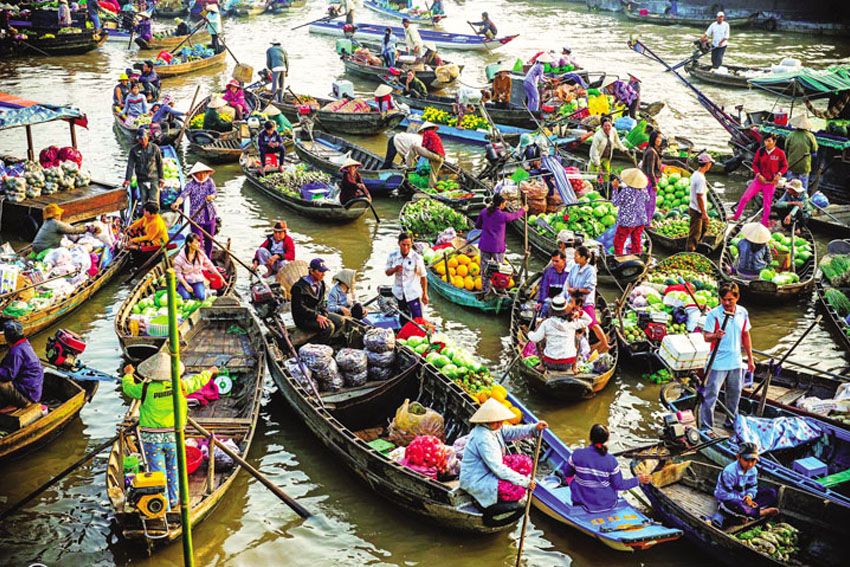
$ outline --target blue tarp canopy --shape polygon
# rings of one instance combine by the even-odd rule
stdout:
[[[58,120],[65,120],[80,126],[87,127],[87,120],[86,115],[76,108],[68,106],[60,106],[38,103],[0,92],[0,130],[50,122]]]

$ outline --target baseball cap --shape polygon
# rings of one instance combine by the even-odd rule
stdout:
[[[758,458],[758,449],[755,444],[750,442],[746,442],[741,445],[738,451],[738,456],[745,460],[750,460]]]
[[[710,154],[706,152],[701,152],[703,153],[699,154],[698,159],[699,163],[715,163],[714,159]]]
[[[325,264],[323,259],[319,258],[314,258],[309,265],[309,270],[316,270],[322,272],[326,272],[330,270]]]

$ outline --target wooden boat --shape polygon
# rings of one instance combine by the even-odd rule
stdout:
[[[340,166],[346,158],[352,158],[363,164],[359,171],[363,178],[364,183],[372,195],[384,195],[399,188],[405,181],[405,171],[395,168],[383,169],[384,158],[360,146],[341,138],[323,132],[312,132],[308,134],[302,131],[302,137],[295,140],[295,150],[301,160],[337,179],[341,179]]]
[[[510,528],[522,514],[519,510],[497,518],[497,522],[485,524],[483,515],[470,496],[457,489],[458,480],[442,481],[429,478],[397,463],[376,448],[373,442],[385,438],[387,423],[406,399],[415,400],[443,415],[446,434],[445,442],[450,444],[469,431],[468,419],[478,407],[461,388],[430,365],[424,365],[421,358],[406,347],[397,346],[397,370],[401,375],[389,380],[398,382],[389,390],[370,395],[371,386],[367,383],[367,394],[357,391],[320,394],[319,400],[311,388],[296,380],[287,369],[285,362],[291,355],[283,353],[285,347],[269,342],[268,351],[269,368],[279,391],[296,413],[341,462],[359,476],[378,494],[409,513],[453,531],[492,533]],[[345,412],[341,412],[340,403],[351,397]]]
[[[728,231],[724,241],[720,259],[721,275],[723,279],[737,283],[743,296],[748,299],[763,302],[772,302],[792,300],[803,293],[811,290],[814,286],[815,273],[818,265],[817,256],[817,247],[812,234],[808,229],[802,229],[800,237],[806,241],[811,248],[811,256],[800,266],[795,267],[795,273],[800,277],[798,282],[785,285],[777,285],[770,281],[764,281],[755,276],[745,276],[740,274],[735,270],[736,262],[730,243],[732,239],[737,238],[744,223],[740,223]]]
[[[125,121],[118,112],[113,112],[114,122],[115,127],[128,141],[135,142],[137,133],[139,128],[128,126]],[[166,127],[168,128],[160,131],[163,133],[155,143],[164,145],[171,144],[175,141],[182,127],[174,125]],[[149,127],[148,123],[145,127]]]
[[[234,17],[247,17],[260,15],[266,12],[268,7],[266,1],[254,0],[244,0],[233,4],[230,10],[226,12],[226,15]]]
[[[487,40],[481,36],[475,35],[441,32],[433,30],[420,30],[420,35],[423,42],[433,42],[438,49],[486,51],[492,50],[506,44],[516,38],[518,34]],[[391,28],[393,34],[400,44],[404,44],[404,29],[400,27],[389,26],[378,24],[358,23],[354,38],[358,40],[371,40],[380,42],[387,27]],[[343,27],[345,25],[343,21],[328,21],[324,22],[316,22],[310,25],[309,30],[312,33],[340,37],[344,36]]]
[[[439,124],[439,135],[444,140],[453,140],[468,144],[483,145],[490,145],[493,141],[493,136],[490,129],[477,129],[461,128],[444,124]],[[514,145],[519,143],[521,135],[525,133],[532,133],[531,130],[496,124],[501,138],[507,144]],[[396,128],[407,130],[418,130],[419,126],[425,121],[421,110],[411,110]]]
[[[87,53],[103,45],[108,36],[91,30],[85,30],[79,33],[62,34],[56,33],[56,29],[28,30],[33,36],[24,41],[20,41],[10,37],[0,40],[0,57],[5,58],[36,55],[59,56],[79,55]],[[43,36],[47,34],[54,35],[53,38]],[[37,33],[42,37],[36,37]]]
[[[228,132],[220,132],[198,128],[188,127],[185,133],[189,141],[189,147],[190,151],[206,160],[214,161],[218,163],[237,162],[243,151],[242,142],[250,138],[250,132],[241,125],[234,124],[234,128]],[[184,118],[189,126],[197,116],[205,114],[208,105],[212,98],[211,94],[204,99]],[[255,93],[244,91],[245,99],[249,114],[259,109],[261,103]],[[292,149],[291,137],[283,133],[286,150],[288,151]]]
[[[655,513],[665,524],[681,529],[685,537],[703,553],[724,564],[733,566],[768,567],[814,565],[836,567],[843,564],[846,539],[844,527],[850,518],[847,507],[836,506],[816,496],[759,476],[759,488],[773,489],[778,494],[779,516],[748,521],[744,524],[724,529],[716,527],[708,520],[717,510],[716,500],[713,494],[721,468],[694,460],[672,464],[653,474],[654,483],[640,486],[651,503]],[[776,524],[784,522],[799,530],[799,551],[786,561],[771,556],[745,544],[738,536],[756,527],[765,527],[768,522]],[[635,472],[645,470],[634,462]]]
[[[211,37],[208,31],[204,30],[199,30],[190,36],[188,35],[174,35],[174,29],[168,32],[163,34],[159,37],[154,36],[148,43],[147,50],[170,50],[175,48],[181,44],[195,44],[199,43],[206,44],[211,41]],[[187,42],[187,38],[192,38]]]
[[[601,373],[587,374],[574,374],[570,372],[557,372],[544,369],[541,363],[534,367],[527,365],[522,355],[528,343],[527,330],[536,318],[534,312],[538,283],[542,272],[537,274],[520,288],[512,305],[511,320],[511,336],[514,355],[519,355],[518,372],[526,381],[529,387],[545,395],[550,399],[566,401],[577,401],[593,397],[606,386],[615,372],[618,360],[618,345],[613,341],[608,352],[613,359],[610,368]],[[606,335],[611,336],[614,326],[612,314],[602,294],[597,292],[595,306],[598,319]],[[586,330],[592,347],[597,341],[595,334]]]
[[[306,6],[307,0],[278,0],[273,2],[268,6],[267,11],[273,14],[278,14],[283,13],[292,8],[298,8]]]
[[[489,196],[490,190],[488,186],[473,175],[458,165],[444,162],[438,175],[438,181],[453,180],[458,184],[458,191],[462,191],[462,196],[456,196],[451,193],[441,193],[435,188],[422,188],[415,185],[411,180],[413,173],[408,174],[405,186],[407,191],[414,194],[426,194],[430,197],[446,204],[455,210],[475,219],[478,214],[485,206],[485,202]]]
[[[153,15],[158,18],[169,19],[188,16],[189,12],[189,9],[183,5],[182,0],[181,1],[171,2],[167,2],[165,6],[160,1],[155,7]]]
[[[808,228],[814,232],[828,236],[831,238],[850,238],[850,205],[834,205],[830,204],[823,210],[814,209],[810,217],[808,223]]]
[[[532,495],[532,503],[535,508],[554,520],[579,531],[614,550],[631,552],[647,550],[658,544],[678,539],[682,534],[682,530],[670,528],[652,520],[622,497],[618,498],[615,508],[605,513],[589,513],[581,505],[573,505],[568,481],[564,471],[572,453],[569,447],[549,429],[542,432],[542,440],[536,487]],[[522,424],[532,424],[540,420],[509,391],[507,399],[522,412]],[[528,455],[533,459],[533,453]]]
[[[485,103],[485,107],[490,117],[499,127],[508,126],[530,130],[538,129],[538,122],[544,123],[547,118],[539,111],[532,112],[533,118],[525,107],[508,103],[507,108],[502,108],[492,103]],[[392,95],[395,100],[408,106],[412,109],[423,110],[427,107],[432,107],[449,113],[453,113],[454,97],[430,94],[425,98],[418,98],[397,94]],[[417,77],[421,76],[417,72]]]
[[[697,62],[694,62],[685,66],[685,70],[692,76],[703,82],[729,87],[738,88],[749,88],[748,81],[751,78],[760,74],[770,74],[770,69],[727,64],[721,67],[726,71],[715,70],[711,65]]]
[[[285,94],[283,102],[272,101],[268,93],[258,93],[263,104],[271,103],[281,111],[292,124],[297,124],[300,118],[299,105],[316,103],[318,107],[313,109],[309,115],[316,128],[335,134],[363,135],[361,136],[379,134],[396,127],[404,118],[404,114],[398,111],[391,112],[384,114],[376,111],[362,112],[335,112],[320,109],[334,100],[332,99],[300,95],[299,98],[288,92]]]
[[[201,406],[190,407],[188,415],[206,430],[216,435],[218,443],[230,438],[237,446],[239,455],[247,459],[262,403],[265,368],[265,347],[259,323],[248,308],[241,306],[235,298],[217,298],[212,307],[204,307],[194,312],[190,330],[183,336],[180,355],[188,375],[202,371],[214,365],[229,372],[233,387],[230,395]],[[182,531],[179,508],[169,511],[162,518],[146,519],[128,498],[125,490],[124,459],[129,455],[143,453],[141,444],[136,431],[124,433],[113,446],[108,458],[106,479],[107,493],[120,534],[126,540],[144,541],[149,545],[166,544],[181,537]],[[188,476],[193,528],[202,522],[224,498],[242,468],[236,464],[229,471],[209,465]],[[135,399],[127,413],[127,420],[137,417],[140,403]],[[188,424],[185,431],[187,439],[201,436]],[[161,352],[168,352],[168,346],[164,345]]]
[[[427,195],[421,194],[416,194],[411,201],[406,201],[399,212],[399,223],[403,230],[411,234],[416,241],[420,241],[427,242],[429,246],[433,245],[436,241],[440,233],[448,227],[447,223],[441,225],[438,231],[419,232],[409,221],[408,216],[412,214],[411,211],[414,203],[424,199],[430,199],[435,202],[438,202]],[[460,231],[459,237],[465,234],[474,229],[474,223],[469,217],[464,215],[463,218],[466,224],[464,230]],[[440,203],[441,206],[449,207],[443,203]]]
[[[763,417],[768,420],[778,418],[797,417],[813,427],[819,436],[816,440],[789,448],[776,449],[760,447],[761,457],[757,464],[760,480],[767,478],[807,492],[837,507],[850,508],[850,430],[832,425],[822,420],[810,417],[802,417],[767,402],[765,406]],[[701,449],[699,454],[715,463],[724,466],[736,459],[736,431],[723,425],[726,417],[718,403],[715,413],[713,431],[705,427],[699,430],[700,442],[704,443],[712,439],[725,436],[729,439]],[[662,387],[661,402],[671,412],[690,410],[697,416],[699,410],[696,391],[677,382],[672,382]],[[794,468],[794,462],[813,456],[828,467],[827,477],[812,478]],[[738,415],[750,417],[755,415],[759,405],[759,400],[742,397],[738,407]]]
[[[365,8],[393,19],[401,20],[406,18],[412,23],[417,25],[434,26],[438,24],[440,20],[445,18],[445,15],[439,14],[435,16],[427,15],[418,15],[411,13],[405,12],[395,9],[393,3],[386,0],[364,0],[363,4]],[[412,6],[412,2],[408,2],[408,7]]]
[[[627,19],[638,22],[659,25],[678,25],[702,28],[706,28],[716,19],[710,16],[702,17],[670,16],[666,14],[654,13],[643,13],[626,8],[623,12]],[[739,17],[725,18],[725,22],[731,27],[741,28],[749,26],[755,23],[758,17],[759,13],[755,13],[747,17]]]
[[[700,251],[706,254],[712,254],[723,244],[724,236],[728,228],[726,207],[712,186],[708,183],[707,201],[710,205],[708,212],[711,220],[719,220],[725,223],[723,231],[719,231],[715,234],[706,233],[698,247]],[[656,245],[666,250],[676,252],[685,251],[687,243],[687,235],[674,238],[659,233],[652,224],[644,229]],[[658,208],[656,218],[660,212],[662,216],[668,211]]]
[[[256,166],[258,159],[254,153],[244,152],[240,158],[240,165],[249,182],[268,196],[290,209],[306,217],[339,224],[351,222],[361,217],[369,208],[370,204],[368,200],[361,198],[349,201],[346,205],[342,205],[335,201],[328,200],[308,201],[296,196],[283,193],[267,185],[257,173]]]
[[[343,53],[341,57],[345,68],[346,73],[354,76],[371,80],[383,83],[389,75],[389,70],[386,66],[370,65],[356,59],[347,53]],[[440,81],[435,71],[431,68],[422,70],[416,70],[416,78],[422,81],[428,90],[439,90],[451,86],[458,80],[459,76],[447,82]],[[399,63],[398,69],[404,74],[408,68],[404,65]],[[463,65],[458,65],[459,71],[463,71]],[[445,64],[450,64],[450,61],[444,61]]]
[[[144,298],[152,295],[159,289],[164,289],[159,282],[160,278],[165,276],[167,266],[165,262],[159,262],[135,285],[130,293],[117,310],[114,323],[114,328],[123,352],[128,359],[135,361],[143,360],[155,354],[167,340],[167,337],[133,334],[130,325],[133,308]],[[229,296],[233,293],[237,275],[236,266],[228,253],[214,246],[212,257],[213,262],[224,270],[223,277],[225,283],[224,287],[216,292],[217,297]],[[181,334],[185,334],[192,319],[188,318],[181,327]]]
[[[225,63],[227,52],[223,51],[206,58],[179,64],[167,65],[160,65],[156,67],[156,71],[160,78],[168,78],[180,75],[194,72],[220,65]]]
[[[0,438],[0,463],[4,463],[41,447],[59,436],[70,423],[79,413],[85,404],[91,400],[97,390],[98,380],[77,381],[72,378],[74,373],[45,363],[41,402],[10,412],[0,412],[0,430],[3,434]],[[43,414],[41,406],[47,407],[47,413]]]
[[[826,299],[826,291],[834,288],[819,268],[816,273],[814,283],[819,305],[825,316],[822,323],[826,326],[833,338],[846,352],[850,353],[850,324],[847,323],[846,318],[837,312]],[[850,289],[844,288],[836,288],[846,294],[850,293]],[[822,260],[822,262],[830,261],[831,255],[828,254]]]

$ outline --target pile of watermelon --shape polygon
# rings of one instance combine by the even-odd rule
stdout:
[[[687,217],[690,199],[690,178],[687,174],[683,175],[677,172],[665,173],[658,180],[657,190],[656,211],[653,217],[653,230],[661,219]],[[706,206],[708,214],[711,219],[718,219],[719,213],[714,207],[711,201],[707,199]]]
[[[598,192],[593,191],[578,200],[578,204],[565,207],[554,213],[538,215],[531,215],[528,220],[529,224],[540,234],[554,237],[562,230],[569,230],[582,233],[591,238],[596,238],[617,222],[617,207],[608,201],[603,200]]]

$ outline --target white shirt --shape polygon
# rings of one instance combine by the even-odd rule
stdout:
[[[402,256],[400,250],[396,250],[389,255],[386,266],[387,271],[400,265],[404,266],[402,272],[394,273],[393,293],[396,298],[411,301],[421,298],[422,294],[421,278],[426,276],[426,268],[424,262],[423,257],[413,250],[410,251],[406,257]]]
[[[572,322],[559,317],[548,317],[533,331],[528,336],[529,340],[536,343],[546,338],[546,343],[543,354],[551,359],[559,360],[572,358],[576,356],[576,345],[575,334],[576,330],[588,327],[592,323],[589,315],[583,311]]]
[[[404,158],[406,159],[414,148],[422,145],[422,137],[420,134],[407,132],[401,132],[393,135],[393,142],[397,152]]]
[[[422,53],[423,43],[421,37],[417,28],[413,24],[409,24],[405,29],[405,43],[411,53]]]
[[[611,127],[610,134],[606,135],[603,128],[599,127],[592,139],[592,143],[590,151],[590,159],[591,163],[598,166],[602,158],[603,151],[606,146],[606,140],[610,141],[611,145],[614,150],[618,149],[626,154],[628,150],[623,144],[616,129]],[[613,158],[613,150],[612,155]]]
[[[713,22],[707,29],[705,35],[711,38],[713,47],[718,47],[723,39],[727,40],[726,44],[727,44],[730,36],[730,26],[725,20],[721,23]]]
[[[342,13],[346,14],[351,11],[355,10],[355,5],[354,0],[340,0],[340,5],[342,9]]]
[[[699,195],[706,195],[707,191],[707,182],[703,173],[699,171],[695,171],[691,174],[690,183],[690,200],[689,207],[695,211],[702,213],[699,201]],[[705,205],[707,209],[707,203]]]

